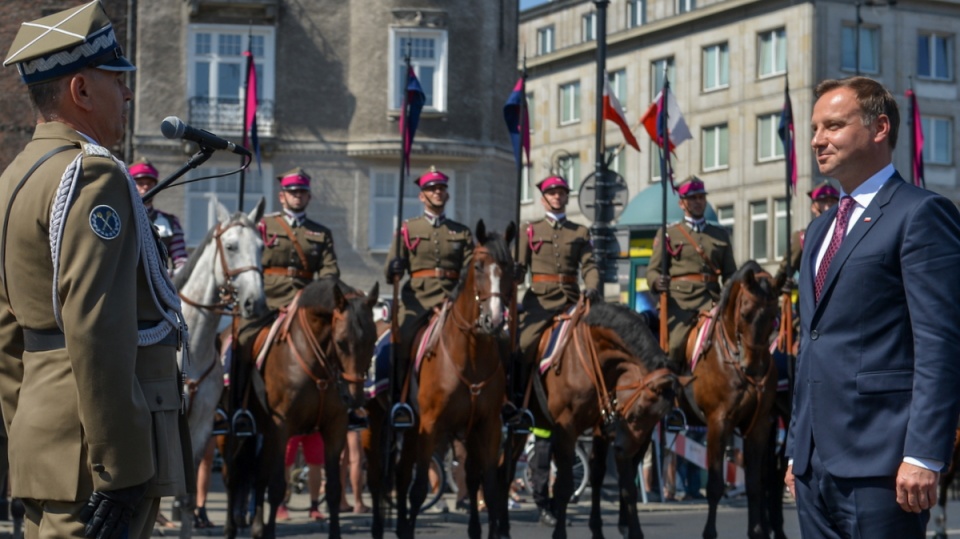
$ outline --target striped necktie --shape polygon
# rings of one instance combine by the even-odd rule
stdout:
[[[838,251],[845,236],[851,210],[854,205],[854,199],[849,196],[844,196],[840,202],[833,233],[830,242],[818,268],[814,283],[815,301],[819,303],[823,286],[824,286],[832,259]]]

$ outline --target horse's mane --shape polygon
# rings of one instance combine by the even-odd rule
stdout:
[[[328,314],[333,311],[335,300],[334,288],[338,286],[343,295],[356,294],[356,298],[351,299],[346,302],[352,305],[357,301],[364,301],[364,293],[355,289],[338,278],[329,276],[313,281],[302,290],[298,305],[315,309],[324,314]],[[363,323],[366,317],[360,316],[347,316],[352,323],[351,331],[357,335],[372,334],[376,331],[371,327],[366,327]]]
[[[485,242],[481,244],[489,253],[494,260],[496,264],[504,268],[508,267],[512,259],[507,242],[504,239],[499,233],[489,230],[486,234]],[[458,283],[450,295],[450,301],[455,302],[463,288],[465,283],[468,271],[462,271]]]
[[[720,299],[718,303],[718,312],[723,313],[730,298],[732,287],[730,283],[743,281],[744,276],[748,271],[754,274],[765,271],[755,260],[748,260],[734,273],[724,287],[722,291]],[[760,285],[764,292],[768,292],[770,287],[769,283],[765,280],[760,280]]]
[[[210,245],[218,226],[216,225],[209,229],[205,237],[199,245],[189,256],[183,267],[174,275],[173,282],[174,286],[179,290],[187,283],[200,258],[201,258],[206,248]],[[250,223],[249,217],[244,212],[235,212],[231,217],[227,224],[240,220],[246,224]]]
[[[666,367],[667,363],[667,357],[661,350],[657,341],[650,330],[644,317],[623,305],[608,303],[597,303],[590,306],[590,311],[583,321],[587,324],[593,326],[598,326],[612,330],[625,344],[629,353],[642,361],[648,370],[653,370]]]

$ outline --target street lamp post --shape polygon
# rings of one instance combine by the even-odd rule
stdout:
[[[855,73],[858,77],[861,73],[860,43],[862,19],[860,13],[861,6],[864,5],[872,7],[876,6],[881,7],[885,6],[892,7],[896,5],[897,0],[855,0]]]

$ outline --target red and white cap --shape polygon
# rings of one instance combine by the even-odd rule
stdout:
[[[832,198],[839,200],[841,193],[826,180],[814,187],[808,194],[812,201],[817,201]]]
[[[557,188],[561,188],[565,190],[569,193],[571,190],[566,180],[562,177],[558,175],[553,175],[541,180],[537,185],[538,189],[543,193],[550,189]]]
[[[148,160],[144,158],[129,167],[129,172],[132,178],[136,179],[141,178],[151,178],[155,180],[159,178],[158,170]]]
[[[286,191],[309,190],[311,178],[302,168],[297,167],[277,177],[277,178],[281,185],[281,189]]]
[[[706,195],[707,193],[704,182],[696,176],[692,175],[684,180],[677,188],[677,191],[680,198],[684,198],[695,195],[702,194]]]
[[[419,186],[421,190],[427,187],[435,185],[447,185],[449,182],[449,177],[435,168],[433,165],[430,169],[413,182]]]

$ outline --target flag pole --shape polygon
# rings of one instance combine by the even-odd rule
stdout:
[[[785,274],[787,278],[783,291],[781,321],[784,327],[785,343],[785,352],[789,357],[793,349],[793,327],[792,282],[790,278],[793,274],[792,261],[792,234],[791,203],[793,186],[792,181],[795,164],[794,159],[794,154],[791,150],[794,145],[794,133],[788,124],[784,130],[785,176],[786,200],[786,256]],[[784,114],[789,106],[790,114],[790,124],[793,124],[792,105],[789,94],[789,78],[788,73],[785,78],[785,93]]]
[[[249,127],[247,123],[247,111],[249,104],[250,94],[249,90],[250,64],[253,60],[252,51],[252,28],[248,30],[248,43],[247,50],[250,54],[245,64],[244,99],[242,114],[243,137],[246,138]],[[246,157],[241,155],[241,164],[238,193],[238,211],[243,212],[245,192],[245,180],[246,172],[245,161]]]
[[[668,241],[667,230],[667,184],[672,182],[670,178],[670,150],[668,101],[669,91],[669,84],[667,66],[665,62],[664,71],[664,82],[661,92],[662,137],[660,137],[660,163],[662,191],[662,205],[661,222],[662,226],[661,257],[661,276],[669,277],[669,255],[667,245]],[[667,289],[662,291],[660,297],[660,344],[663,351],[669,353],[669,336],[667,318],[667,314],[669,298],[669,286]]]

